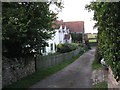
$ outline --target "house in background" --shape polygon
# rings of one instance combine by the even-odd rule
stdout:
[[[85,33],[84,28],[84,21],[73,21],[67,22],[63,22],[63,20],[59,21],[56,21],[58,25],[62,25],[60,24],[67,26],[65,27],[69,28],[69,33],[71,34],[75,33],[73,34],[82,34],[82,42],[84,42],[84,31]]]
[[[71,43],[71,39],[72,40],[70,33],[69,35],[69,30],[66,26],[62,24],[63,25],[60,25],[59,31],[58,29],[59,42],[58,44],[63,43],[61,44],[67,43]],[[58,39],[57,38],[57,40],[58,40]]]
[[[80,33],[84,34],[84,21],[72,21],[70,22],[64,22],[67,27],[69,28],[71,34],[72,33]]]
[[[58,25],[57,23],[56,26],[57,29],[55,29],[55,33],[56,32],[53,38],[46,41],[48,44],[48,46],[44,47],[41,51],[42,54],[44,55],[48,55],[50,53],[55,53],[57,50],[57,46],[58,44],[71,43],[72,41],[71,35],[68,33],[70,32],[68,28],[62,23]]]
[[[79,34],[80,32],[82,35],[82,39],[84,43],[84,21],[75,21],[67,22],[63,22],[63,20],[56,20],[55,23],[57,25],[53,26],[57,29],[55,29],[56,32],[53,38],[47,41],[48,45],[49,46],[44,47],[42,51],[41,49],[42,54],[44,55],[48,55],[50,53],[55,53],[57,50],[57,45],[61,43],[62,44],[67,43],[71,43],[72,41],[71,33]]]
[[[64,22],[67,27],[69,28],[70,32],[70,34],[75,34],[77,36],[81,35],[81,41],[79,41],[84,43],[84,21],[73,21],[71,22]],[[80,38],[80,37],[79,36],[79,38]],[[77,40],[78,40],[78,39],[77,38]]]

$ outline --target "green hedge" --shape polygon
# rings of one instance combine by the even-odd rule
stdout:
[[[87,6],[88,10],[94,10],[94,20],[96,20],[96,25],[98,28],[98,38],[97,36],[98,42],[98,46],[99,52],[112,69],[116,79],[118,82],[120,79],[120,2],[114,3],[116,2],[109,2],[105,3],[101,2],[92,2],[91,4]]]

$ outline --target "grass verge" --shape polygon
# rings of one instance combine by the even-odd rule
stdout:
[[[106,90],[108,89],[108,85],[106,81],[102,81],[104,82],[101,82],[97,84],[93,85],[92,89],[93,87],[93,90],[96,88],[102,88]]]
[[[95,70],[103,67],[102,66],[102,65],[95,60],[94,60],[92,64],[92,69]]]
[[[56,65],[50,68],[41,70],[36,72],[33,74],[27,77],[23,78],[17,82],[2,89],[5,90],[11,88],[20,88],[22,90],[28,88],[34,84],[45,78],[50,75],[53,74],[58,71],[62,69],[76,60],[80,55],[81,54],[77,55],[70,60],[67,60],[61,64]]]

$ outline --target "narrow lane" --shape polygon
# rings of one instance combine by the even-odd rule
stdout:
[[[92,72],[91,65],[94,58],[95,49],[91,49],[93,50],[90,50],[85,53],[81,56],[74,62],[65,68],[58,72],[48,77],[41,81],[30,87],[31,89],[34,88],[90,88],[92,84],[92,82],[91,78]]]

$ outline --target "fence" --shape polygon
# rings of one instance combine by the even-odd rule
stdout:
[[[43,69],[44,68],[48,68],[55,65],[60,64],[65,61],[68,60],[72,59],[72,58],[80,53],[80,48],[78,48],[78,49],[70,52],[57,55],[53,55],[41,56],[39,55],[36,59],[36,69],[39,70]]]

